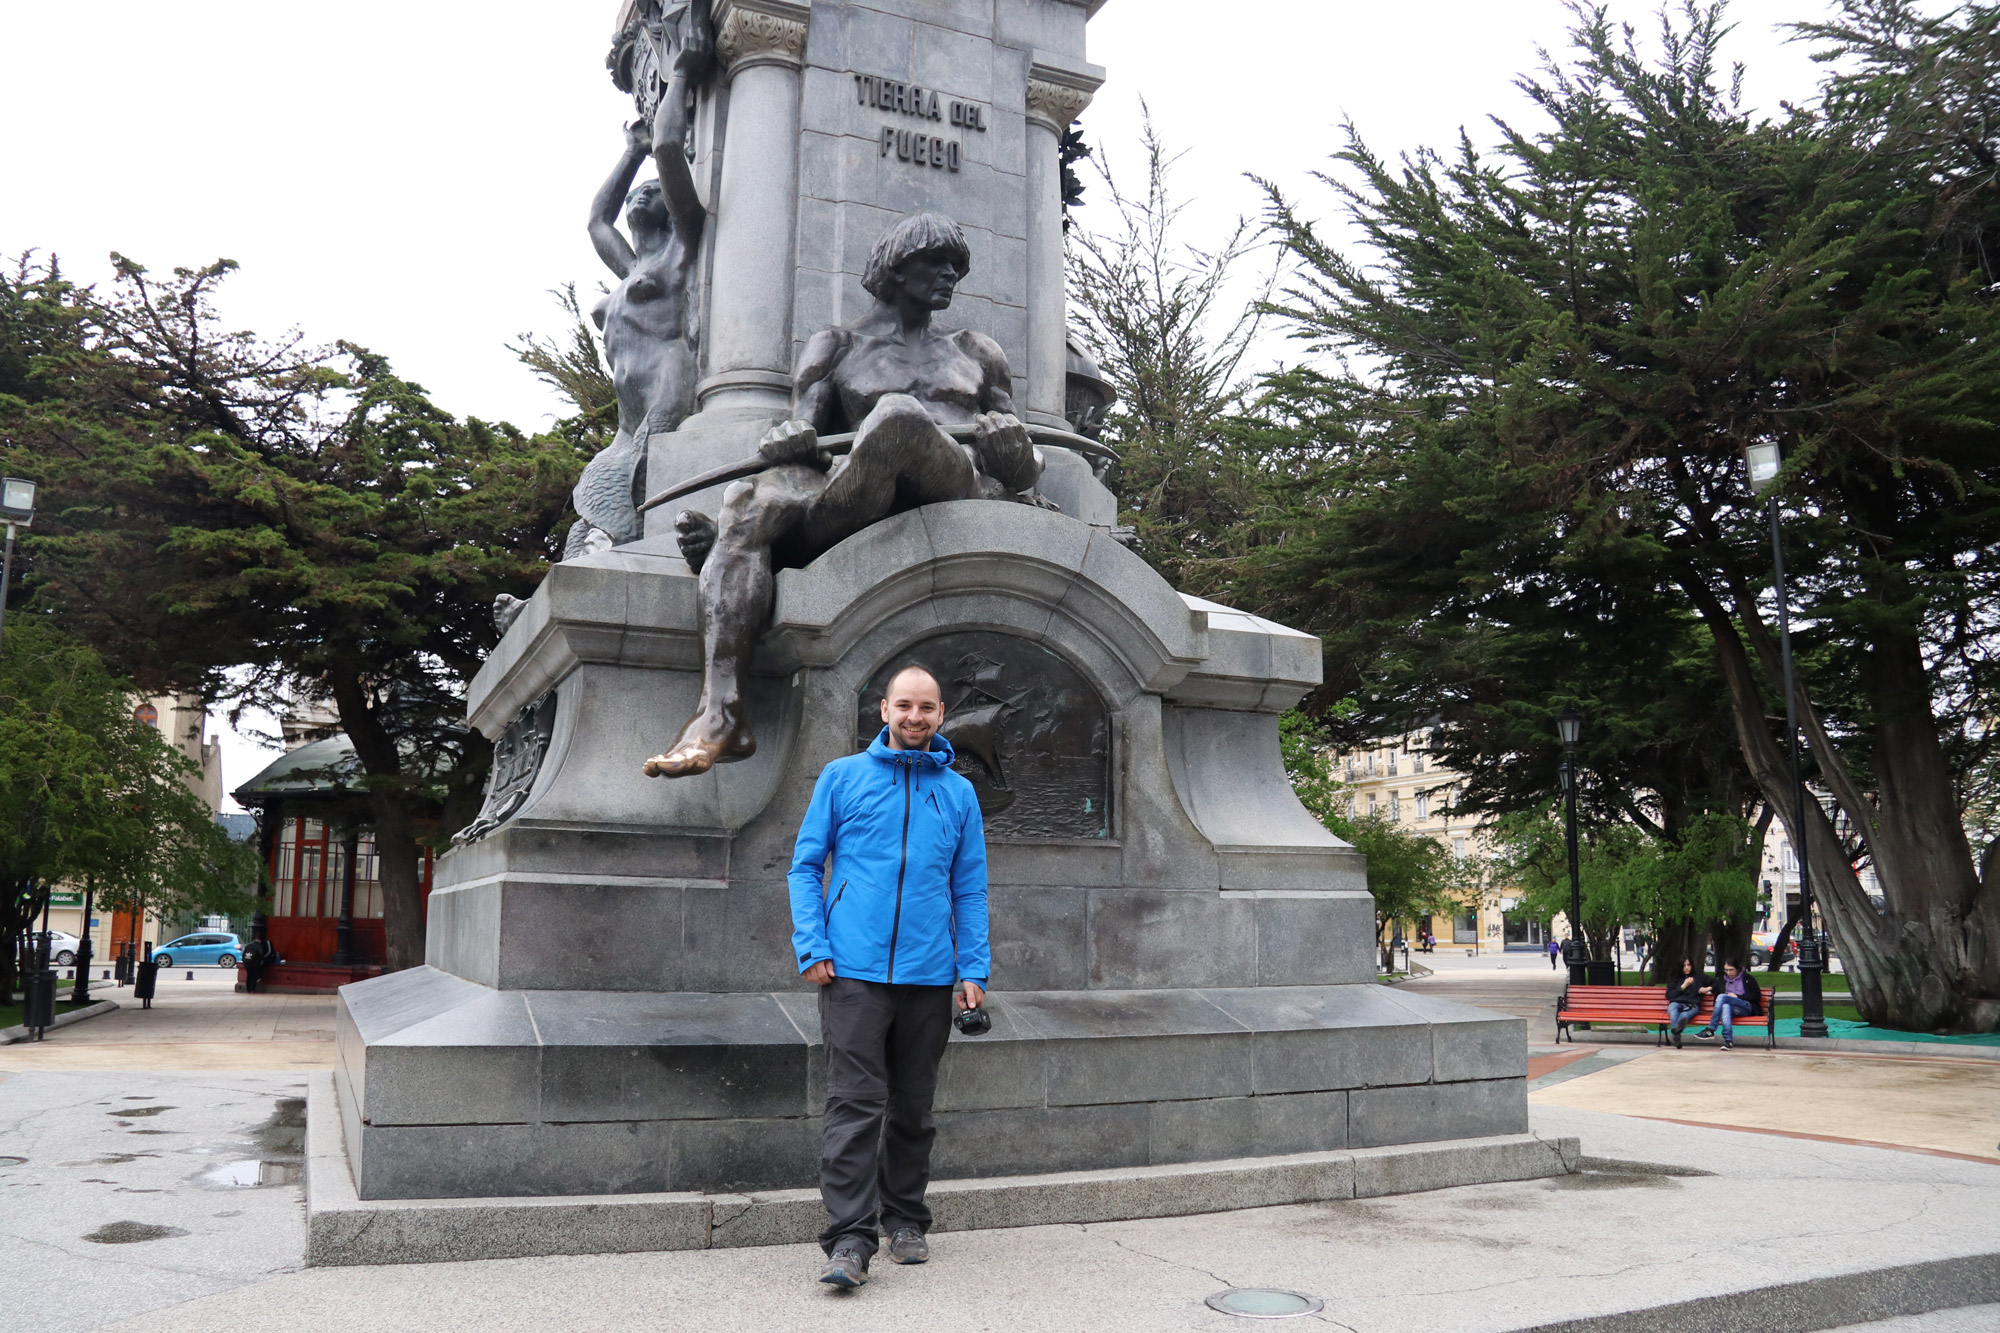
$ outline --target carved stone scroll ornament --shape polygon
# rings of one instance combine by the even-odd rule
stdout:
[[[804,20],[735,3],[729,6],[717,25],[716,48],[722,61],[732,74],[751,63],[779,63],[797,66],[803,62],[807,36],[807,24]]]
[[[1026,110],[1029,121],[1059,133],[1078,117],[1093,99],[1090,92],[1072,85],[1031,78],[1026,87]]]
[[[552,690],[522,709],[496,742],[485,799],[477,817],[451,839],[456,847],[471,843],[491,833],[513,817],[525,803],[538,776],[553,733],[556,710],[556,694]]]

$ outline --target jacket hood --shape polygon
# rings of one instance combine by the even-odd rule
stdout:
[[[950,743],[940,734],[934,734],[927,750],[919,751],[892,748],[889,743],[889,728],[885,725],[868,747],[867,752],[871,757],[887,762],[908,765],[928,762],[939,768],[949,768],[955,759],[955,753]]]

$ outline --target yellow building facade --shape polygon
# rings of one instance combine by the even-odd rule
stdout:
[[[1399,932],[1415,951],[1423,929],[1435,935],[1438,950],[1545,952],[1549,925],[1518,911],[1518,894],[1507,885],[1494,883],[1489,868],[1498,858],[1489,830],[1482,823],[1451,811],[1463,788],[1463,774],[1434,764],[1429,753],[1429,730],[1373,740],[1358,748],[1333,752],[1337,775],[1347,786],[1350,815],[1379,815],[1400,829],[1437,839],[1459,862],[1473,861],[1480,888],[1453,916],[1391,923],[1384,928],[1385,943]]]

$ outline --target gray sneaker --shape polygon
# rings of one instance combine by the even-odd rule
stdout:
[[[927,1241],[923,1233],[913,1226],[903,1226],[895,1229],[890,1238],[889,1251],[890,1259],[899,1264],[920,1264],[926,1262],[930,1256]]]
[[[859,1241],[843,1240],[836,1243],[818,1279],[820,1283],[844,1289],[857,1288],[867,1283],[869,1258]]]

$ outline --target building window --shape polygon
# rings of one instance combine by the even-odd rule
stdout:
[[[1347,780],[1351,782],[1355,781],[1358,776],[1358,766],[1356,760],[1350,756],[1346,761],[1345,768]]]
[[[1387,754],[1387,776],[1395,776],[1399,775],[1398,758],[1398,752],[1392,749]]]
[[[1373,778],[1376,774],[1376,756],[1374,752],[1369,752],[1365,759],[1365,775]]]
[[[136,707],[133,712],[134,718],[147,726],[157,729],[159,724],[159,716],[157,708],[148,702]]]
[[[1400,794],[1392,791],[1389,796],[1389,818],[1391,822],[1401,822]]]
[[[1425,754],[1420,750],[1412,751],[1412,773],[1421,774],[1425,772]]]
[[[1429,794],[1425,792],[1418,792],[1415,797],[1416,809],[1416,820],[1421,821],[1427,820],[1430,816],[1429,807]]]
[[[1377,798],[1375,794],[1370,793],[1367,798],[1367,813],[1369,817],[1375,816],[1377,809]]]
[[[286,821],[281,829],[274,870],[278,917],[339,917],[345,869],[345,845],[339,832],[318,820],[295,818]],[[371,834],[362,834],[358,840],[353,915],[356,920],[382,917],[383,913],[379,858]]]
[[[1466,838],[1459,837],[1452,840],[1452,845],[1454,858],[1460,861],[1465,860],[1467,849]]]

